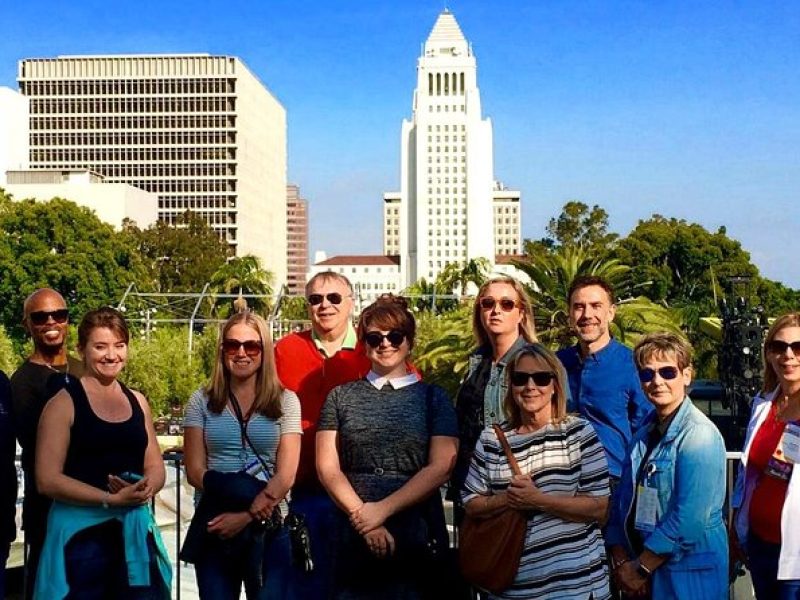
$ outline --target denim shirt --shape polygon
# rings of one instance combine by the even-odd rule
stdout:
[[[722,515],[726,491],[726,459],[724,441],[716,426],[686,397],[664,435],[654,448],[648,461],[649,474],[644,484],[657,490],[658,499],[655,530],[641,533],[645,548],[657,554],[669,556],[667,561],[652,573],[653,599],[667,598],[694,599],[715,598],[721,600],[728,598],[728,550],[727,535]],[[657,425],[654,414],[635,436],[629,448],[620,486],[612,504],[611,517],[606,532],[607,546],[623,545],[631,556],[633,550],[625,530],[626,519],[634,504],[635,478],[645,453],[650,430]]]

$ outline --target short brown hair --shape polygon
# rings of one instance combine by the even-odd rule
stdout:
[[[693,351],[688,341],[683,337],[671,332],[656,332],[645,335],[634,347],[634,357],[637,369],[641,369],[650,358],[659,357],[674,356],[677,366],[681,370],[691,367]]]
[[[510,382],[511,375],[516,369],[522,357],[529,356],[543,361],[554,375],[554,394],[551,402],[552,410],[551,419],[554,424],[561,423],[567,418],[566,395],[567,384],[564,369],[561,362],[553,352],[545,346],[539,343],[524,345],[515,355],[505,368],[505,375],[508,386],[503,406],[510,425],[515,428],[519,427],[522,423],[521,409],[513,397],[513,387]]]
[[[609,301],[612,305],[616,303],[616,296],[613,286],[605,279],[596,275],[579,275],[573,279],[568,291],[567,298],[568,304],[571,305],[572,296],[577,291],[586,287],[597,286],[603,289],[608,295]]]
[[[409,344],[409,348],[413,346],[416,332],[416,323],[413,315],[408,308],[408,303],[405,298],[391,294],[383,294],[362,311],[358,324],[358,333],[359,339],[363,339],[369,327],[374,326],[386,331],[397,330],[404,333]]]
[[[102,328],[106,328],[114,332],[123,341],[128,345],[130,336],[128,326],[126,320],[120,312],[111,307],[102,307],[85,314],[78,327],[78,345],[81,349],[85,348],[91,334],[95,329]]]
[[[765,337],[762,349],[762,353],[764,365],[762,393],[764,394],[771,393],[777,386],[779,382],[778,376],[767,357],[767,347],[773,340],[779,331],[788,327],[800,327],[800,313],[792,312],[783,315],[777,318],[770,327]]]
[[[519,324],[519,334],[529,343],[537,342],[533,317],[532,303],[522,284],[515,278],[508,276],[497,276],[486,281],[480,288],[473,304],[473,315],[472,320],[473,334],[479,347],[490,344],[488,335],[484,329],[481,317],[480,299],[491,284],[505,284],[511,286],[519,297],[520,309],[523,317]]]

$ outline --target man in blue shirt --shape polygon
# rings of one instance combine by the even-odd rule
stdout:
[[[571,394],[568,404],[568,411],[580,414],[592,424],[605,450],[613,492],[621,476],[628,443],[653,409],[642,391],[631,350],[611,337],[609,326],[614,318],[616,308],[613,287],[600,276],[577,276],[570,286],[568,294],[570,324],[579,342],[574,346],[560,350],[557,354],[567,372]]]

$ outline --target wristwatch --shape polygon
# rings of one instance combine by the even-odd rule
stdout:
[[[640,577],[644,579],[648,579],[652,574],[652,570],[643,565],[640,561],[637,560],[636,572]]]

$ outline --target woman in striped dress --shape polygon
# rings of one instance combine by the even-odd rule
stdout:
[[[586,420],[566,414],[565,385],[562,367],[554,354],[541,344],[530,344],[521,349],[507,369],[509,384],[504,407],[509,419],[501,425],[522,472],[522,476],[514,477],[501,445],[491,427],[484,430],[477,444],[463,491],[463,500],[468,514],[489,516],[507,507],[526,512],[529,518],[523,553],[514,582],[510,588],[491,598],[516,599],[585,599],[601,600],[610,598],[605,550],[600,528],[606,517],[609,498],[608,470],[604,453],[594,430]]]

